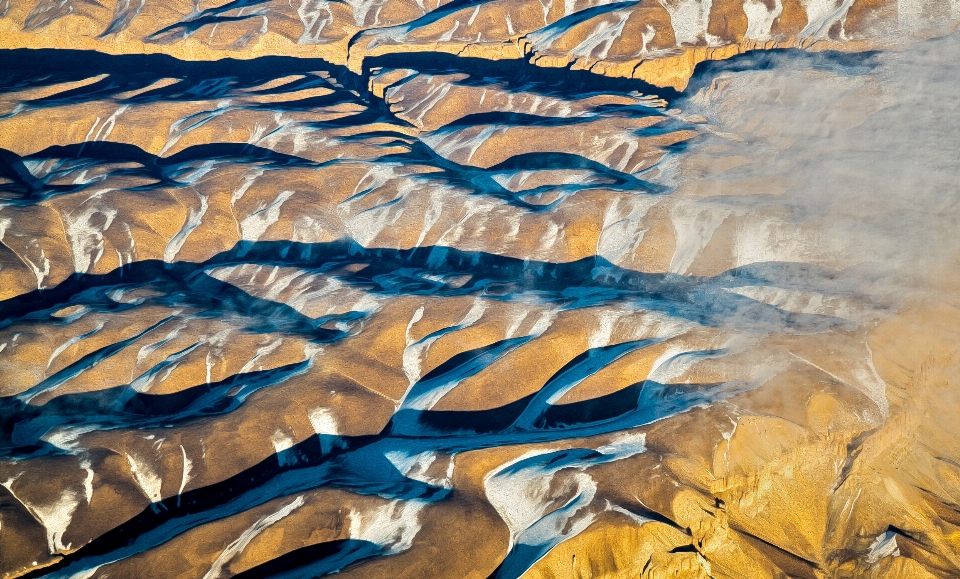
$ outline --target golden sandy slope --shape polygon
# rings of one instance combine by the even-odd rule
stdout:
[[[960,575],[960,343],[956,171],[960,39],[951,36],[882,54],[762,53],[756,47],[861,48],[897,45],[953,21],[957,6],[874,2],[525,2],[276,2],[9,2],[0,4],[0,462],[0,573],[5,577],[451,577],[759,577],[955,577]],[[750,53],[694,71],[698,62]]]

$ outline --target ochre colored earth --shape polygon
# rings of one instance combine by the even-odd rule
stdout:
[[[93,579],[353,576],[359,578],[947,578],[960,576],[960,146],[958,2],[774,0],[450,0],[202,0],[0,0],[0,576]]]

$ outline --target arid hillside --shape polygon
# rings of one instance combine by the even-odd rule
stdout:
[[[494,578],[947,578],[960,576],[960,100],[959,3],[905,0],[677,0],[613,2],[576,0],[236,0],[226,3],[168,0],[0,0],[0,576],[63,578]]]

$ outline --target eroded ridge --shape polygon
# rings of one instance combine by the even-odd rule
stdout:
[[[95,50],[116,54],[163,53],[185,59],[248,58],[269,55],[319,57],[358,73],[377,56],[417,53],[436,53],[496,60],[524,60],[541,67],[582,70],[613,77],[641,79],[658,86],[683,90],[699,62],[724,59],[748,51],[791,47],[858,51],[901,45],[905,36],[928,36],[952,29],[960,16],[960,3],[926,0],[838,1],[802,0],[586,0],[297,0],[234,0],[229,2],[112,0],[105,3],[76,0],[5,0],[0,7],[0,45],[4,48],[61,48]]]
[[[744,34],[780,47],[778,38],[853,39],[858,4],[829,7],[746,4],[718,30],[719,4],[456,2],[435,6],[389,2],[353,3],[118,6],[108,27],[82,47],[170,53],[117,55],[65,50],[4,50],[0,117],[0,572],[12,577],[317,577],[335,573],[364,577],[947,577],[959,574],[960,433],[955,425],[958,327],[955,159],[958,116],[951,98],[960,60],[960,41],[952,35],[894,53],[758,52],[688,71],[664,59],[741,45]],[[7,8],[17,39],[49,39],[58,26],[88,26],[110,7],[68,4]],[[642,40],[642,57],[682,81],[605,69],[628,60],[625,39]],[[170,56],[207,57],[219,50],[256,58],[189,61]]]

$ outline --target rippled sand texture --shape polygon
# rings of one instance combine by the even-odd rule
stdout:
[[[665,0],[660,2],[359,0],[238,0],[224,4],[167,0],[0,0],[0,575],[56,578],[401,578],[930,578],[960,577],[960,34],[947,34],[960,14],[957,1]]]

